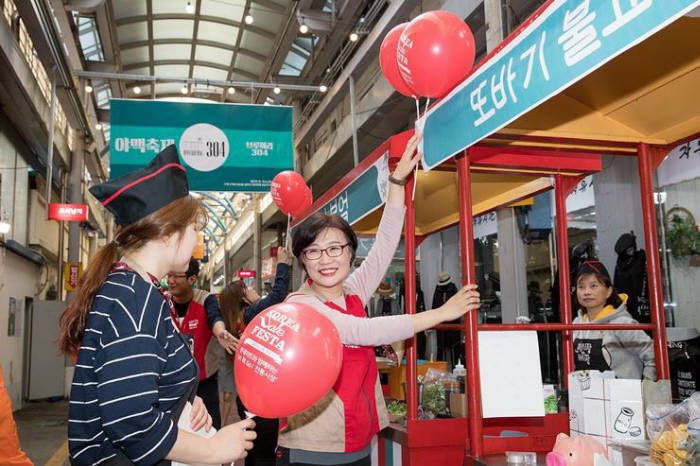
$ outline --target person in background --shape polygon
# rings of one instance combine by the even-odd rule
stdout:
[[[186,272],[170,271],[167,276],[167,283],[174,306],[172,317],[175,324],[187,340],[199,368],[200,378],[197,395],[202,398],[207,409],[212,418],[214,427],[219,429],[221,425],[218,391],[218,379],[217,375],[219,352],[216,345],[221,345],[229,354],[233,354],[239,341],[227,330],[222,318],[216,296],[203,290],[194,288],[200,269],[199,263],[195,258],[190,258],[188,267]]]
[[[32,466],[33,462],[29,459],[21,448],[18,436],[17,429],[12,412],[12,403],[5,387],[2,366],[0,366],[0,459],[3,465],[12,466]]]
[[[195,395],[199,378],[197,364],[171,317],[172,303],[160,285],[160,279],[170,271],[185,271],[197,243],[198,227],[205,217],[200,202],[190,195],[186,176],[175,146],[171,145],[154,158],[148,166],[102,184],[91,186],[90,191],[113,216],[118,227],[113,239],[96,252],[80,278],[73,298],[60,318],[59,347],[64,354],[77,357],[70,395],[67,432],[71,464],[168,464],[173,461],[190,464],[214,464],[229,463],[245,456],[245,451],[251,448],[256,433],[245,431],[255,425],[252,419],[224,428],[210,438],[190,433],[202,429],[210,432],[211,420],[201,399]],[[180,417],[190,403],[190,419]]]
[[[343,344],[343,360],[340,374],[333,388],[322,400],[303,412],[290,416],[283,421],[278,440],[277,465],[329,465],[370,466],[371,441],[379,430],[388,425],[388,414],[379,382],[374,347],[403,340],[445,321],[457,319],[469,311],[479,309],[479,295],[474,284],[465,286],[439,308],[412,314],[367,318],[364,307],[381,282],[392,259],[401,235],[404,213],[405,183],[421,156],[415,154],[419,136],[414,136],[409,142],[397,166],[389,178],[388,195],[374,244],[365,261],[351,273],[359,240],[351,227],[341,216],[315,213],[295,229],[293,241],[293,252],[308,278],[297,292],[290,294],[286,302],[308,304],[333,322]]]
[[[244,282],[240,280],[231,283],[225,287],[221,294],[220,301],[222,313],[227,330],[239,338],[245,327],[255,316],[272,305],[280,303],[286,298],[289,289],[290,273],[289,265],[290,257],[286,249],[279,247],[277,251],[277,266],[276,275],[273,287],[264,298],[260,298],[254,288],[246,286]],[[275,450],[279,425],[278,420],[255,417],[257,437],[254,447],[249,453],[245,460],[246,466],[266,466],[275,464]],[[219,385],[223,400],[222,407],[222,416],[225,420],[224,413],[228,416],[232,409],[233,401],[235,399],[239,416],[242,420],[246,418],[245,407],[236,394],[233,370],[233,358],[226,355],[225,360],[221,362],[219,372]]]
[[[653,341],[643,330],[585,330],[574,332],[575,370],[585,370],[614,371],[617,378],[632,379],[639,379],[643,378],[655,380],[656,374]],[[574,324],[587,323],[634,324],[638,323],[626,310],[627,295],[617,293],[612,284],[608,271],[600,261],[587,260],[578,269],[575,280],[577,299],[581,306]]]

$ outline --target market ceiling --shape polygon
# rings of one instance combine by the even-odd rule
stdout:
[[[178,78],[184,80],[146,81],[123,79],[82,79],[93,93],[98,112],[99,127],[108,143],[110,137],[109,116],[109,98],[200,100],[223,102],[268,104],[291,104],[292,100],[299,99],[305,104],[320,100],[318,93],[285,89],[285,85],[316,85],[322,93],[324,84],[330,84],[336,75],[332,71],[339,56],[347,55],[347,46],[361,41],[363,14],[381,9],[378,0],[337,1],[327,0],[123,0],[70,0],[65,2],[76,28],[75,33],[83,53],[86,71],[108,73],[116,76],[131,75]],[[211,219],[205,233],[220,242],[252,197],[246,193],[200,193],[200,199]],[[238,81],[279,84],[280,89],[249,86],[215,86],[213,81]]]

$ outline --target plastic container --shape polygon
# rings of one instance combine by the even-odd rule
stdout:
[[[461,364],[461,360],[458,358],[458,362],[455,366],[453,370],[453,374],[457,379],[459,383],[459,387],[460,393],[465,393],[465,384],[466,376],[467,372],[465,367]]]
[[[537,466],[537,454],[534,452],[511,452],[507,451],[506,454],[507,463],[509,464],[529,466]]]

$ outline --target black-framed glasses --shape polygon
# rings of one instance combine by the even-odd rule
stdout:
[[[185,273],[177,273],[171,272],[167,274],[167,278],[173,278],[177,279],[182,278],[187,278],[187,274]]]
[[[319,261],[324,251],[328,257],[337,257],[342,255],[345,248],[349,246],[349,243],[346,243],[342,245],[334,245],[326,248],[320,249],[315,248],[309,249],[304,250],[302,253],[305,259],[313,261],[318,259]]]

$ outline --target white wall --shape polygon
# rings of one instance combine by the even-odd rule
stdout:
[[[6,385],[13,405],[13,410],[18,410],[21,406],[22,376],[23,364],[23,347],[25,328],[24,322],[25,316],[25,297],[33,297],[37,290],[41,272],[39,267],[12,252],[0,247],[0,360]],[[15,318],[15,336],[7,336],[10,297],[16,298],[17,304],[17,312]]]
[[[671,255],[670,262],[671,285],[673,296],[673,300],[677,305],[675,312],[676,327],[692,327],[700,329],[700,289],[698,285],[700,281],[700,267],[692,267],[688,265],[688,259],[674,259]],[[665,206],[666,212],[675,206],[684,207],[691,211],[696,221],[700,223],[700,178],[667,186],[662,189],[668,193]]]

